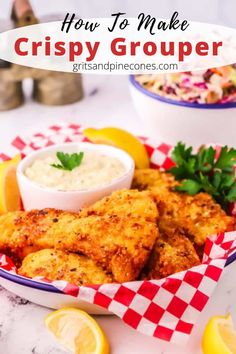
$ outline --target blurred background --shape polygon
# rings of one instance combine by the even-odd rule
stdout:
[[[58,0],[32,0],[31,2],[38,16],[46,15],[52,13],[64,13],[67,11],[74,11],[84,17],[106,17],[110,16],[111,12],[118,11],[126,12],[131,17],[137,16],[140,12],[145,11],[156,17],[169,17],[174,10],[180,11],[180,17],[185,17],[191,20],[221,24],[233,27],[236,27],[235,13],[236,13],[236,0],[180,0],[148,0],[144,1],[136,0]],[[0,18],[8,18],[13,0],[1,0],[0,3],[1,9]]]
[[[108,125],[122,127],[136,134],[146,134],[146,126],[139,118],[131,99],[127,75],[101,75],[87,74],[82,76],[84,98],[76,103],[67,105],[53,106],[41,104],[32,99],[33,85],[31,78],[23,79],[23,88],[25,99],[25,103],[16,109],[0,111],[0,152],[4,151],[9,148],[10,142],[17,136],[28,136],[35,132],[42,131],[50,125],[61,121],[81,123],[86,126],[104,127]],[[148,0],[144,1],[136,0],[56,0],[31,0],[30,2],[37,18],[44,22],[49,18],[63,18],[67,12],[73,12],[84,18],[101,17],[108,17],[115,12],[125,12],[128,17],[135,17],[142,12],[158,18],[170,18],[174,11],[178,11],[180,19],[185,19],[224,25],[230,27],[236,27],[235,15],[236,11],[236,0]],[[0,32],[13,27],[10,18],[13,0],[0,0]]]

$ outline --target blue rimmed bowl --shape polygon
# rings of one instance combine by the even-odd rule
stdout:
[[[196,147],[206,143],[225,144],[232,146],[236,146],[236,138],[235,134],[236,128],[236,103],[214,104],[205,104],[193,103],[181,101],[177,101],[163,97],[146,89],[139,83],[135,79],[135,75],[129,75],[131,95],[136,109],[145,126],[146,134],[159,141],[167,141],[174,145],[176,142],[181,140]]]
[[[109,311],[97,305],[78,299],[75,297],[64,293],[54,286],[53,284],[40,281],[34,279],[30,279],[6,270],[0,268],[0,286],[15,294],[23,298],[28,300],[33,303],[46,307],[56,309],[67,307],[74,307],[82,309],[87,312],[91,314],[98,315],[108,315],[111,313]]]
[[[36,304],[46,307],[56,309],[67,307],[77,307],[91,314],[100,315],[110,315],[111,313],[106,309],[94,304],[78,299],[73,296],[65,294],[52,284],[44,282],[34,279],[30,279],[6,270],[0,267],[0,286],[15,294]],[[234,250],[231,255],[228,257],[222,277],[219,282],[218,286],[211,299],[210,303],[204,311],[204,315],[209,315],[208,308],[213,306],[213,313],[220,309],[218,303],[222,303],[222,298],[228,294],[229,290],[236,287],[232,283],[232,276],[236,271],[236,253]]]

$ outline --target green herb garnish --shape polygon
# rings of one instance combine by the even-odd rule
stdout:
[[[74,153],[70,154],[61,152],[57,152],[56,155],[61,164],[52,164],[50,165],[56,168],[61,169],[68,171],[72,171],[72,170],[80,165],[84,156],[84,153],[82,152],[78,153]]]
[[[172,153],[172,158],[176,165],[176,166],[169,170],[175,177],[178,180],[182,180],[181,184],[175,187],[176,190],[192,195],[199,193],[200,191],[204,191],[211,195],[224,209],[227,209],[229,203],[236,201],[236,183],[234,167],[236,163],[236,149],[230,148],[227,146],[222,147],[221,151],[218,157],[216,157],[216,152],[213,147],[205,148],[207,147],[201,147],[197,154],[192,153],[192,147],[186,147],[184,143],[179,142],[174,149]]]

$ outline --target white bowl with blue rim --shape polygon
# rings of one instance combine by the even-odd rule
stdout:
[[[112,314],[104,308],[94,304],[78,299],[74,296],[65,294],[52,284],[43,282],[35,279],[30,279],[6,270],[0,267],[0,286],[15,294],[36,304],[46,307],[56,309],[67,307],[77,307],[91,314],[102,315]],[[219,303],[223,305],[222,300],[227,294],[229,290],[229,287],[236,289],[235,285],[232,282],[232,276],[236,271],[236,254],[234,250],[228,258],[221,278],[217,286],[216,292],[213,294],[209,305],[206,305],[215,313],[220,313],[221,309]],[[210,316],[207,307],[204,311],[204,317]],[[233,298],[233,303],[229,303],[228,305],[235,306]],[[201,323],[202,321],[202,314],[201,316]]]
[[[0,286],[17,295],[33,303],[49,308],[57,309],[67,307],[74,307],[82,309],[87,312],[91,314],[100,315],[108,315],[111,313],[107,310],[97,305],[78,299],[74,296],[63,293],[64,292],[50,283],[43,282],[39,280],[27,278],[25,277],[6,270],[0,267]]]
[[[236,146],[236,102],[232,102],[221,104],[205,104],[193,103],[182,101],[176,101],[159,95],[150,91],[137,82],[134,75],[130,75],[130,89],[132,98],[136,109],[143,123],[147,135],[159,141],[165,141],[173,145],[180,140],[195,147],[208,143],[212,143],[232,146]]]

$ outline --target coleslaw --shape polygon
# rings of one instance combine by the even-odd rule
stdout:
[[[161,96],[175,100],[203,104],[213,104],[217,103],[222,104],[230,102],[236,102],[236,64],[194,72],[189,71],[180,73],[158,74],[143,74],[135,75],[135,80],[146,89]]]

